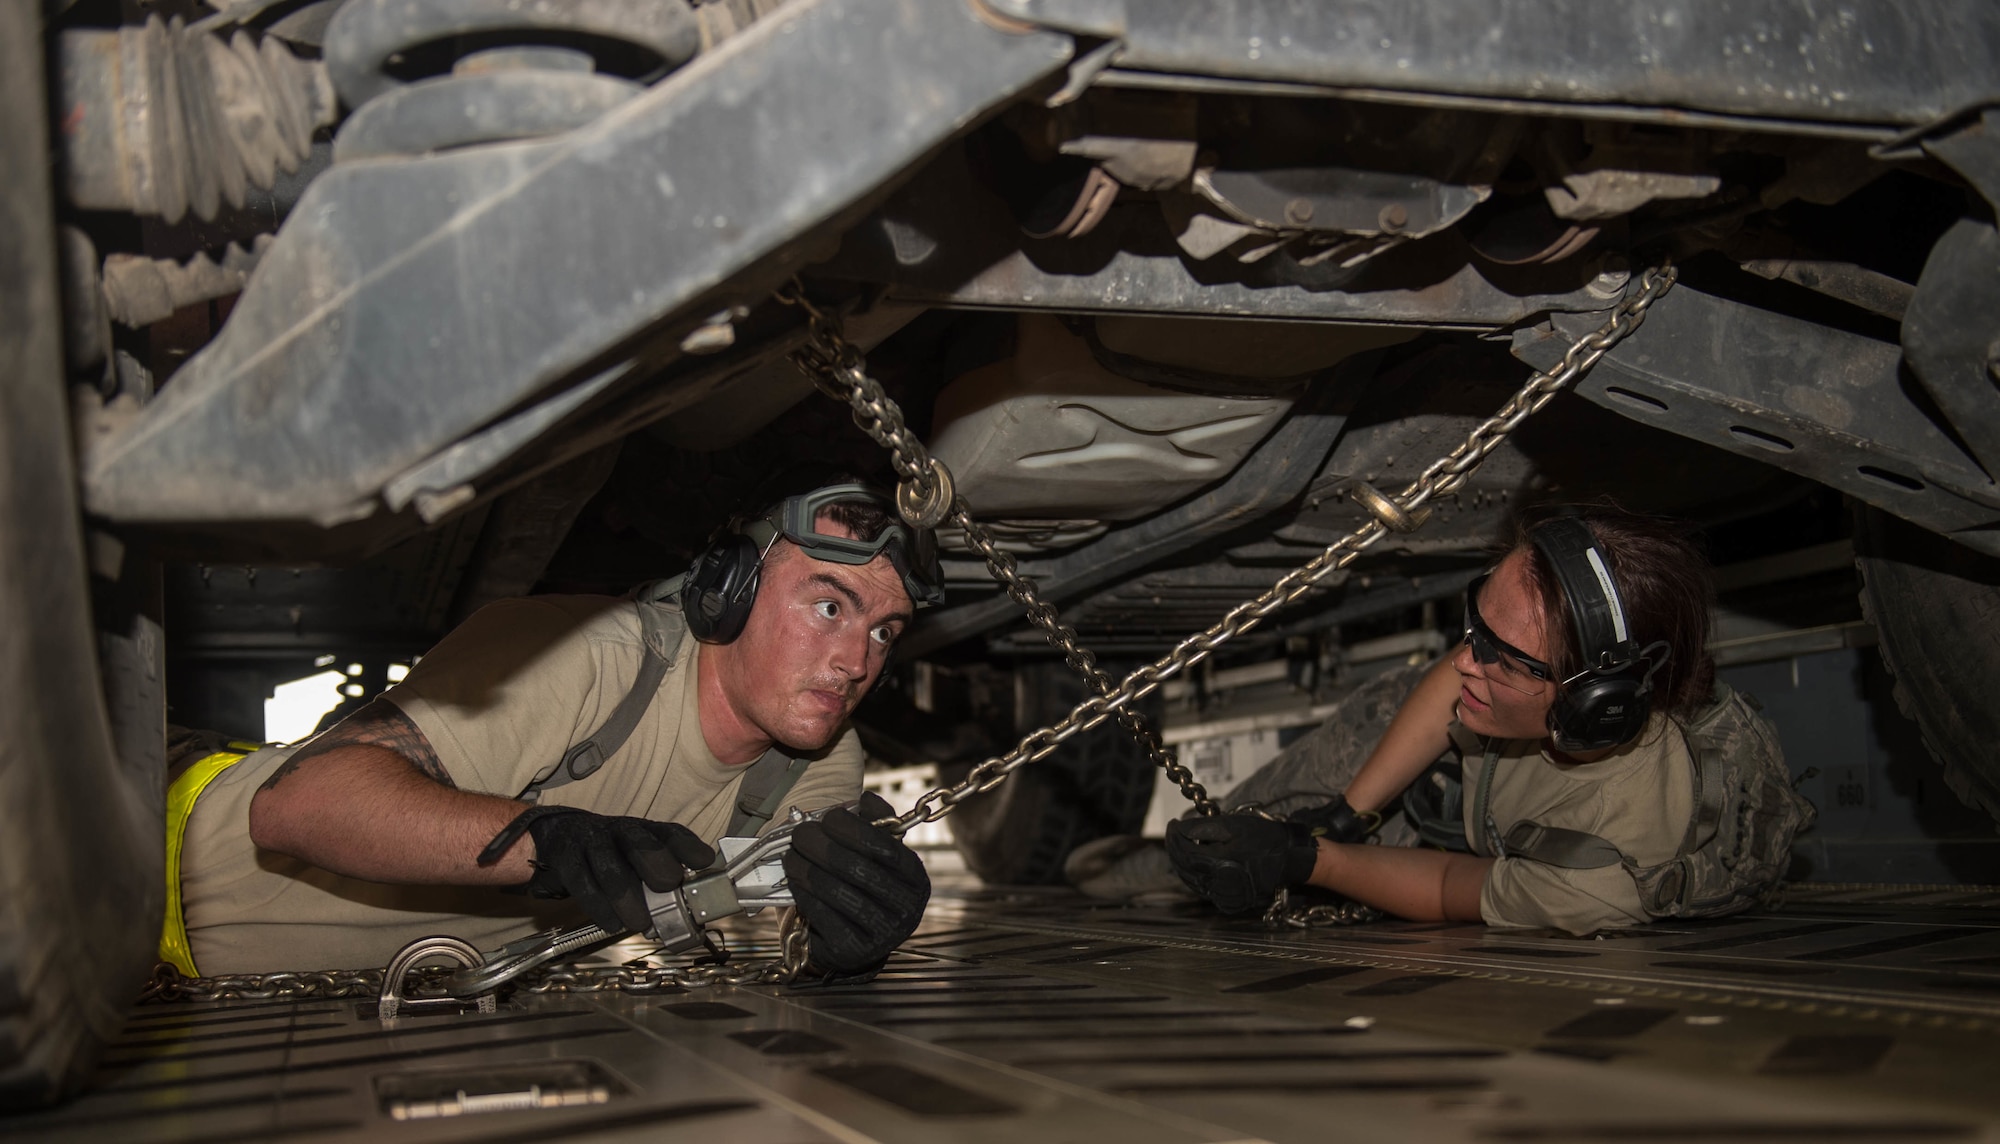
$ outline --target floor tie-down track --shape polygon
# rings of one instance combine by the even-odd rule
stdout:
[[[1631,937],[1594,941],[1399,921],[1352,928],[1276,932],[1188,907],[1106,908],[1055,894],[941,893],[924,926],[875,983],[804,991],[727,989],[649,996],[586,994],[513,997],[494,1015],[407,1017],[386,1026],[356,1001],[142,1007],[106,1059],[98,1090],[64,1110],[5,1124],[11,1139],[429,1141],[701,1138],[712,1141],[1187,1141],[1373,1139],[1453,1141],[1988,1139],[2000,1134],[2000,1100],[1988,1082],[2000,1025],[2000,894],[1949,888],[1866,887],[1804,891],[1776,910],[1713,922],[1663,924]]]

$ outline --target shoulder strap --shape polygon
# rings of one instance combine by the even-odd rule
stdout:
[[[793,787],[809,765],[809,759],[788,756],[774,747],[750,764],[739,785],[737,803],[725,835],[729,837],[752,837],[776,814]]]
[[[1566,869],[1593,869],[1622,864],[1626,859],[1617,847],[1601,837],[1585,832],[1521,821],[1510,828],[1505,839],[1505,849],[1508,856],[1527,858],[1544,864]]]
[[[573,746],[548,773],[535,779],[522,794],[524,801],[537,802],[541,792],[590,777],[622,747],[647,711],[683,641],[686,630],[676,602],[682,577],[647,583],[635,593],[642,631],[642,663],[632,686],[595,733]]]
[[[1481,772],[1475,788],[1472,810],[1474,821],[1480,824],[1479,838],[1473,845],[1474,853],[1484,857],[1508,857],[1509,852],[1506,842],[1501,838],[1490,805],[1490,790],[1500,754],[1500,740],[1486,741]]]
[[[1683,728],[1682,734],[1693,763],[1695,812],[1680,852],[1683,856],[1709,844],[1719,829],[1728,792],[1724,771],[1727,762],[1724,743],[1718,732],[1719,725],[1737,711],[1744,698],[1719,679],[1715,681],[1712,701]]]
[[[1717,834],[1724,813],[1727,794],[1724,772],[1725,760],[1722,752],[1714,747],[1690,740],[1688,745],[1694,761],[1695,811],[1688,836],[1681,849],[1682,854],[1690,853],[1709,844]]]

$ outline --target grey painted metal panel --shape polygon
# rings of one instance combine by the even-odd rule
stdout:
[[[994,9],[1026,21],[1124,41],[1115,63],[1122,69],[1575,104],[1623,104],[1770,119],[1908,127],[1924,124],[1967,106],[2000,97],[2000,7],[1949,0],[1851,0],[1834,4],[1802,0],[1664,0],[1652,3],[1613,3],[1603,0],[1240,0],[985,0]]]

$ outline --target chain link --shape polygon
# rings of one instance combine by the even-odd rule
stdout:
[[[1273,928],[1285,927],[1302,929],[1328,925],[1349,925],[1362,924],[1378,920],[1387,915],[1381,911],[1354,901],[1345,901],[1335,904],[1324,904],[1293,906],[1290,901],[1291,891],[1280,887],[1262,918],[1265,924]]]
[[[921,823],[938,821],[967,799],[994,788],[1021,766],[1044,759],[1069,739],[1117,719],[1202,815],[1220,813],[1203,787],[1132,707],[1169,679],[1200,663],[1226,643],[1313,591],[1392,530],[1406,531],[1423,521],[1422,506],[1457,490],[1514,429],[1578,379],[1643,322],[1646,311],[1677,281],[1677,268],[1666,264],[1645,273],[1603,326],[1573,343],[1554,371],[1536,373],[1499,410],[1376,511],[1378,519],[1354,531],[1152,663],[1134,670],[1115,685],[1069,627],[955,492],[948,470],[908,428],[899,407],[867,372],[865,358],[843,335],[838,317],[810,302],[795,281],[776,296],[808,313],[809,339],[792,359],[823,393],[850,406],[856,425],[887,450],[901,483],[896,501],[904,515],[928,528],[947,519],[963,531],[969,546],[1096,694],[1078,704],[1062,719],[1027,735],[1010,752],[980,762],[959,784],[923,793],[908,812],[877,822],[899,836]],[[710,986],[790,984],[798,979],[810,960],[806,930],[793,913],[783,922],[780,959],[731,965],[655,966],[642,961],[615,967],[548,966],[523,976],[514,987],[529,994],[614,990],[639,993]],[[374,997],[382,992],[382,969],[186,977],[162,962],[141,997],[142,1002]],[[1280,890],[1264,916],[1269,924],[1300,928],[1375,920],[1382,913],[1357,903],[1292,907],[1289,894]],[[421,986],[441,981],[450,969],[430,967],[411,971]]]

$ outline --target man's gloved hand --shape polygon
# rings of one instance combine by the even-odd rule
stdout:
[[[930,881],[920,858],[895,835],[871,822],[894,813],[885,800],[865,792],[855,810],[837,809],[795,828],[783,864],[797,908],[807,925],[813,965],[821,970],[839,974],[873,972],[914,931],[929,899]]]
[[[1266,906],[1280,888],[1306,884],[1317,858],[1317,840],[1304,824],[1274,821],[1249,813],[1175,820],[1167,826],[1166,849],[1174,869],[1186,885],[1226,913],[1237,914]]]
[[[641,884],[659,893],[681,886],[689,869],[699,870],[712,864],[715,851],[682,825],[630,817],[612,817],[570,807],[534,806],[524,811],[488,844],[477,859],[482,867],[497,862],[525,831],[536,844],[535,875],[519,889],[530,897],[544,899],[573,898],[593,923],[609,932],[645,932],[652,924]]]
[[[1382,814],[1375,812],[1358,812],[1351,807],[1343,793],[1324,805],[1296,810],[1287,816],[1288,821],[1305,825],[1316,834],[1341,843],[1362,843],[1382,825]]]

